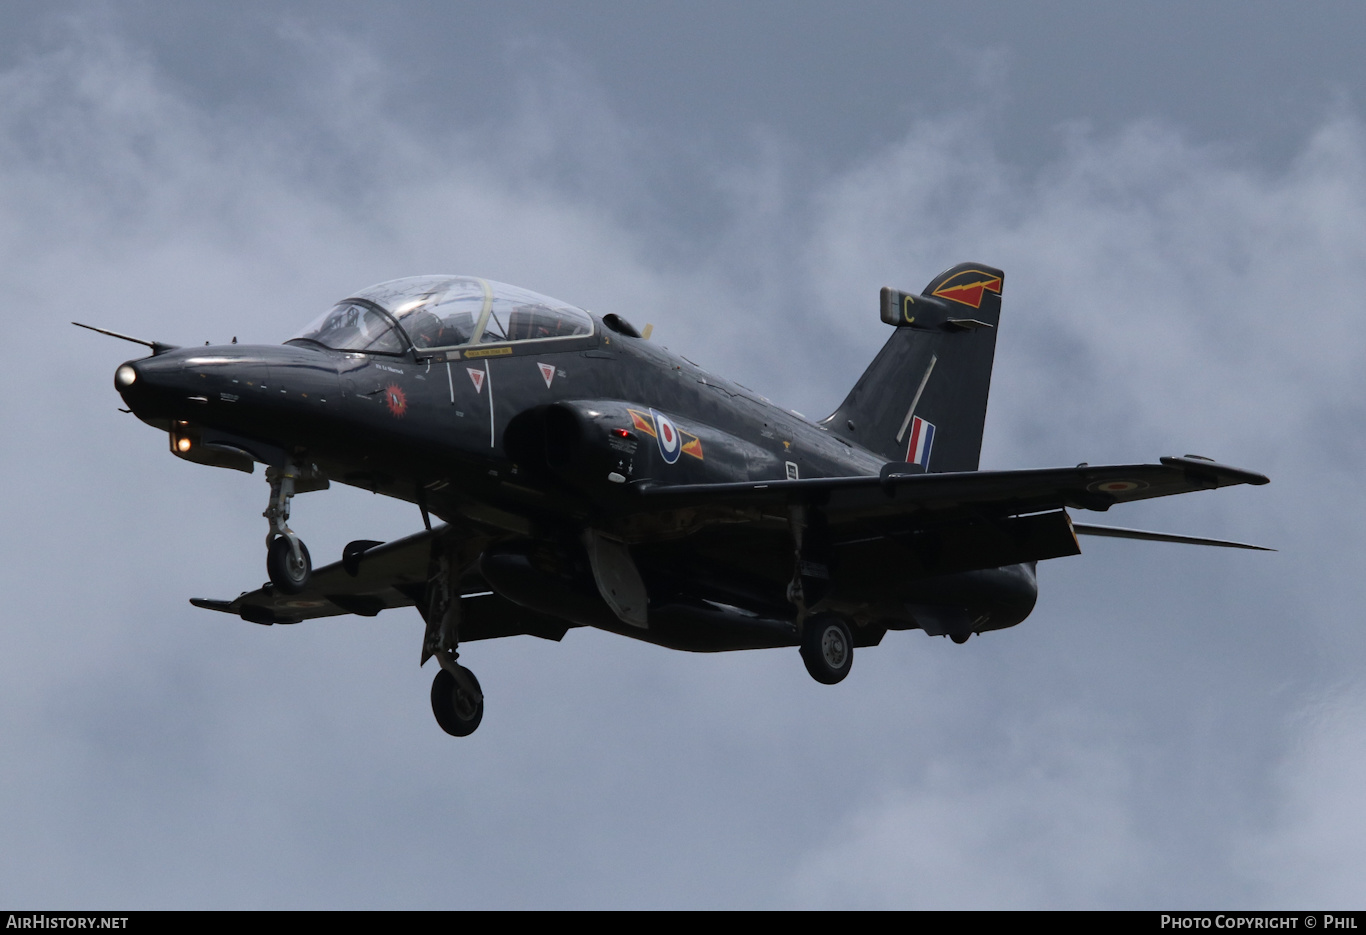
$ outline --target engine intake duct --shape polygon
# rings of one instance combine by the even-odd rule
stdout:
[[[544,480],[557,480],[576,490],[597,496],[610,495],[633,477],[638,438],[624,427],[633,424],[624,404],[612,401],[564,401],[524,411],[511,421],[504,433],[504,448],[521,468]]]

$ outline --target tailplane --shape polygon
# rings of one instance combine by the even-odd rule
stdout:
[[[982,264],[965,262],[938,275],[919,296],[884,288],[881,293],[882,319],[897,329],[836,411],[821,423],[831,432],[895,462],[904,462],[934,473],[978,470],[979,459],[1000,313],[1003,271]]]

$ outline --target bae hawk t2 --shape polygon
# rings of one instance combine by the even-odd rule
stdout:
[[[599,316],[543,295],[474,277],[428,276],[387,281],[343,299],[282,346],[227,345],[183,348],[111,334],[149,346],[151,354],[117,367],[115,386],[134,415],[168,434],[171,453],[185,460],[248,472],[265,465],[268,584],[229,600],[193,599],[192,604],[266,625],[415,605],[425,624],[420,661],[439,661],[430,699],[437,722],[452,735],[470,735],[481,722],[485,698],[475,676],[457,661],[460,644],[523,633],[558,641],[571,627],[590,626],[684,651],[795,647],[815,680],[833,685],[849,674],[854,648],[876,646],[889,631],[917,629],[957,641],[1024,621],[1036,604],[1036,562],[1079,553],[1077,533],[1251,548],[1236,543],[1073,523],[1067,511],[1234,485],[1267,483],[1267,477],[1194,456],[1164,457],[1157,463],[979,472],[978,464],[999,320],[1004,273],[970,262],[941,273],[918,295],[883,289],[880,316],[895,331],[833,415],[814,423],[647,340],[618,315]],[[409,501],[420,509],[424,530],[395,542],[353,541],[337,561],[314,570],[307,547],[288,524],[291,498],[336,482]]]

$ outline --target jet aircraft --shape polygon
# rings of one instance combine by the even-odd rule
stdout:
[[[920,294],[881,290],[881,319],[895,330],[832,415],[814,423],[663,348],[615,313],[602,316],[530,291],[470,276],[424,276],[388,281],[345,297],[283,345],[178,347],[93,329],[148,346],[152,353],[117,367],[115,385],[132,414],[168,434],[171,453],[192,462],[251,473],[261,463],[268,486],[267,584],[229,600],[192,599],[194,605],[268,625],[415,605],[425,623],[420,662],[439,661],[430,697],[437,722],[452,736],[470,735],[482,720],[485,699],[478,681],[457,659],[461,644],[522,633],[559,641],[571,627],[590,626],[684,651],[794,647],[817,682],[837,684],[849,673],[855,648],[876,647],[888,631],[916,629],[955,640],[1018,624],[1032,612],[1037,596],[1036,562],[1080,553],[1077,533],[1257,549],[1240,543],[1073,523],[1068,511],[1241,484],[1266,484],[1267,477],[1196,456],[1162,457],[1159,463],[998,471],[977,469],[1004,286],[1002,270],[965,262],[936,276]],[[408,501],[419,508],[424,529],[398,541],[356,540],[334,562],[315,570],[304,542],[288,523],[292,498],[335,481]]]

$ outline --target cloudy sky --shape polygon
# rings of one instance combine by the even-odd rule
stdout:
[[[1366,641],[1362,626],[1366,443],[1366,78],[1358,57],[1366,16],[1359,4],[1149,3],[1130,11],[1084,4],[751,3],[236,3],[0,4],[0,317],[11,353],[0,371],[4,612],[0,613],[0,905],[47,907],[1339,907],[1359,904],[1366,862]],[[490,699],[480,733],[456,742],[431,721],[415,611],[267,629],[190,607],[188,596],[230,597],[263,581],[265,483],[169,457],[163,436],[118,411],[112,370],[136,348],[69,327],[73,319],[172,343],[283,341],[335,299],[373,282],[416,273],[477,273],[655,326],[656,340],[813,417],[833,409],[887,335],[876,314],[881,285],[918,290],[940,269],[971,258],[1006,269],[1005,307],[982,463],[991,468],[1139,461],[1192,452],[1268,473],[1274,483],[1117,509],[1103,522],[1264,542],[1275,554],[1088,539],[1085,555],[1043,565],[1039,606],[1024,625],[957,645],[917,633],[892,634],[833,689],[812,682],[794,651],[689,656],[591,631],[472,645],[464,654]],[[337,487],[296,500],[293,521],[320,560],[355,538],[392,539],[420,526],[414,508]]]

